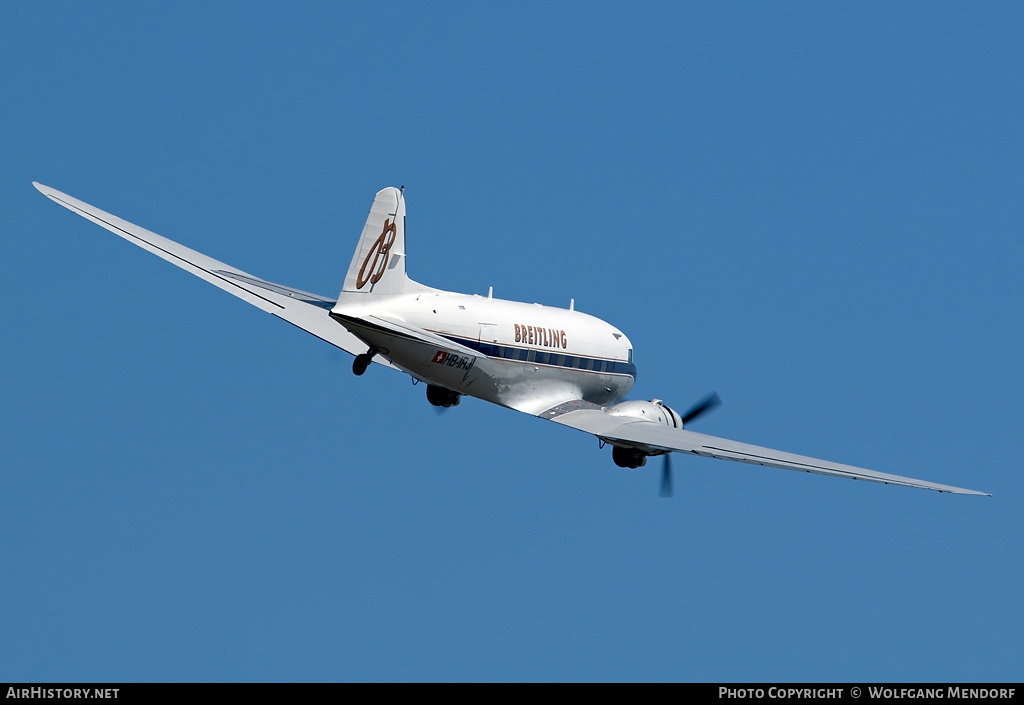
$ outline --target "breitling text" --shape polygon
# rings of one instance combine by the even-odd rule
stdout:
[[[566,331],[516,324],[514,324],[515,334],[515,341],[538,346],[561,348],[563,349],[567,347]]]

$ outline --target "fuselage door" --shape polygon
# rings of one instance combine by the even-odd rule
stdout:
[[[479,323],[478,343],[496,343],[497,324],[493,323]]]

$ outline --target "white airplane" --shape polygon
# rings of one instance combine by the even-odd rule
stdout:
[[[428,402],[441,408],[457,405],[464,394],[590,433],[612,448],[613,461],[620,467],[639,468],[651,456],[664,456],[660,494],[672,496],[670,453],[677,452],[786,469],[961,494],[982,495],[986,493],[834,463],[692,432],[683,427],[720,402],[714,393],[682,416],[658,400],[619,401],[633,388],[636,373],[631,342],[618,328],[585,313],[545,306],[449,292],[417,284],[406,275],[404,188],[385,188],[376,195],[339,295],[334,299],[271,283],[218,261],[35,181],[34,186],[48,198],[169,262],[355,356],[352,372],[361,376],[372,362],[404,372],[425,385]]]

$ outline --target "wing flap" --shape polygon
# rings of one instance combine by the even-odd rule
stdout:
[[[770,467],[898,485],[949,493],[991,496],[986,493],[917,479],[884,473],[857,467],[785,452],[681,429],[675,429],[645,421],[613,416],[600,409],[551,410],[539,416],[593,434],[605,441],[636,447],[649,452],[679,452]]]
[[[335,302],[328,298],[268,282],[189,248],[49,187],[33,182],[34,186],[48,198],[132,243],[249,303],[308,332],[325,341],[352,354],[358,354],[365,351],[365,344],[329,317],[329,311]],[[374,359],[376,363],[391,367],[390,363],[383,359]]]

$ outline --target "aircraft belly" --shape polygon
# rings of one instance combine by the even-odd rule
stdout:
[[[568,370],[519,361],[480,357],[477,362],[475,368],[479,375],[472,390],[464,392],[504,406],[535,414],[567,400],[581,399],[597,404],[608,404],[620,400],[633,387],[633,379],[627,376],[601,374],[579,370]]]

